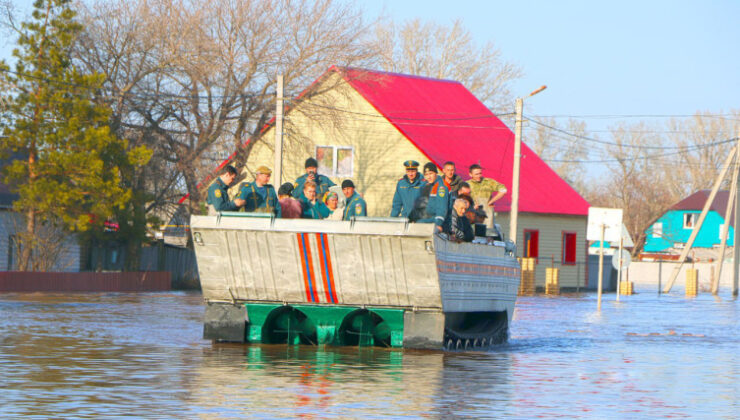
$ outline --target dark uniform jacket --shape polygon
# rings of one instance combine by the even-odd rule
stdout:
[[[452,181],[448,184],[442,175],[444,184],[449,188],[447,189],[451,192],[455,192],[459,189],[459,185],[463,182],[462,178],[458,175],[454,173]]]
[[[471,242],[475,237],[473,229],[469,221],[465,215],[459,216],[454,210],[448,219],[443,229],[447,233],[449,234],[451,239],[467,242]]]
[[[211,185],[208,190],[207,203],[212,205],[216,211],[234,211],[238,208],[231,199],[229,201],[228,187],[219,177]]]
[[[426,184],[422,190],[422,194],[419,198],[428,197],[428,199],[423,218],[417,221],[424,223],[433,223],[438,226],[443,226],[446,217],[449,210],[449,192],[442,179],[442,177],[437,177],[435,181],[430,184]]]
[[[329,188],[336,185],[332,180],[325,176],[317,173],[315,176],[314,182],[317,184],[316,197],[323,197],[325,193],[329,190]],[[294,185],[294,189],[292,193],[293,197],[298,198],[305,198],[303,191],[304,185],[308,178],[308,174],[305,174],[296,179]]]
[[[342,220],[348,221],[354,216],[366,216],[367,214],[366,201],[356,192],[348,199],[343,212],[343,216]]]
[[[414,207],[414,204],[419,196],[424,185],[426,185],[426,181],[418,175],[417,176],[412,183],[406,175],[398,181],[392,204],[391,217],[409,217]]]
[[[264,187],[265,196],[260,195],[258,187],[255,183],[246,182],[241,184],[240,189],[239,198],[245,200],[244,209],[247,212],[257,212],[272,213],[278,218],[282,217],[281,212],[281,206],[274,188],[271,184],[266,184]]]
[[[311,203],[307,198],[303,197],[299,199],[302,206],[302,218],[311,219],[322,219],[328,216],[331,212],[327,206],[320,200],[316,200],[316,203]]]

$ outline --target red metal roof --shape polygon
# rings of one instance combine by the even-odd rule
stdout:
[[[467,180],[469,166],[474,163],[480,164],[486,177],[493,178],[505,185],[510,192],[497,202],[496,209],[501,212],[510,212],[513,163],[514,133],[459,82],[355,68],[341,68],[333,66],[299,95],[298,99],[333,72],[340,72],[349,83],[381,114],[434,163],[441,167],[447,161],[454,161],[462,178]],[[523,142],[520,172],[520,193],[519,212],[576,215],[587,216],[589,203],[561,178]],[[211,177],[234,157],[235,153],[230,156],[212,173]],[[273,123],[274,118],[260,130],[264,131]],[[181,204],[190,194],[186,194],[180,201]]]
[[[483,104],[459,82],[359,69],[344,69],[345,78],[355,89],[424,154],[440,167],[447,161],[455,162],[461,177],[468,179],[468,166],[478,162],[483,168],[484,176],[493,178],[505,185],[510,192],[497,203],[497,211],[510,212],[513,163],[514,133]],[[589,203],[582,197],[527,146],[522,144],[519,212],[577,215],[587,215]]]
[[[686,210],[701,211],[703,208],[710,194],[711,190],[700,190],[685,198],[671,207],[671,210]],[[717,212],[720,216],[724,218],[729,197],[729,190],[719,190],[710,207],[710,210]],[[730,224],[734,226],[734,210],[730,216]]]

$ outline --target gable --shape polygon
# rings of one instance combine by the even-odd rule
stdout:
[[[400,132],[432,161],[440,167],[447,161],[455,162],[459,172],[466,180],[469,166],[475,162],[484,168],[484,175],[503,183],[511,191],[512,184],[514,133],[459,82],[396,74],[353,69],[348,69],[345,76],[349,83]],[[519,212],[587,215],[589,204],[523,142],[521,164]],[[510,192],[497,203],[497,211],[509,211],[511,204]]]

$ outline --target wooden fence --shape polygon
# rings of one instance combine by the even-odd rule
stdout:
[[[164,271],[132,272],[79,272],[75,273],[63,272],[30,272],[9,271],[0,273],[0,292],[142,292],[165,291],[171,290],[171,273]]]

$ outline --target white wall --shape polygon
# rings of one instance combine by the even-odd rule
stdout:
[[[657,294],[659,277],[663,288],[667,284],[677,263],[673,262],[656,262],[638,261],[630,264],[627,270],[627,277],[622,279],[627,279],[635,283],[635,287],[653,288]],[[687,263],[683,265],[674,284],[674,290],[684,291],[686,282],[686,269],[691,268],[698,268],[699,284],[700,290],[705,291],[710,291],[711,287],[711,278],[713,270],[715,270],[715,263],[704,262],[694,263],[695,264]],[[720,293],[723,289],[730,290],[731,286],[732,266],[732,262],[725,261],[722,270],[720,281]]]

